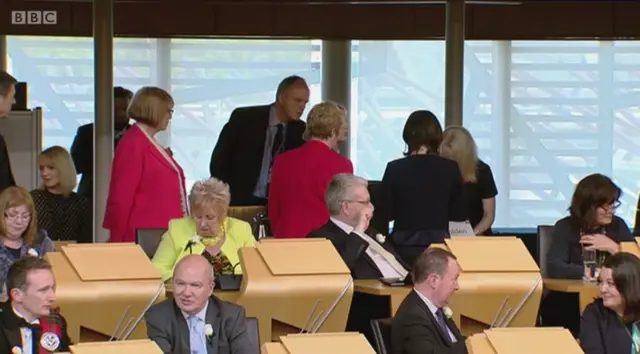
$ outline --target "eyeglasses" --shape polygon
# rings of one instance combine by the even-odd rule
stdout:
[[[8,220],[13,221],[23,220],[21,221],[28,221],[32,218],[31,214],[19,214],[11,215],[5,214],[5,218]]]
[[[600,208],[607,210],[614,210],[620,207],[622,202],[616,201],[614,202],[600,206]]]

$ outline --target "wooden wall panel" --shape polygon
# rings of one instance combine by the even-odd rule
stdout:
[[[521,5],[503,6],[489,6],[471,5],[474,21],[471,36],[476,39],[529,39],[570,38],[615,37],[613,21],[614,2],[567,2],[557,1],[551,4],[547,2],[528,2]]]
[[[616,37],[621,38],[640,38],[640,21],[639,17],[640,13],[640,3],[636,2],[614,2],[613,20]]]
[[[276,5],[260,4],[249,5],[242,3],[195,0],[172,0],[156,1],[136,0],[116,3],[114,9],[114,27],[116,35],[143,37],[220,36],[253,36],[366,39],[413,39],[444,38],[445,5],[304,5],[282,4]],[[526,1],[521,5],[496,6],[492,5],[468,5],[466,16],[466,33],[468,39],[500,39],[633,38],[640,37],[640,23],[636,16],[640,11],[640,3],[605,1]],[[0,0],[0,34],[25,35],[92,36],[92,4],[85,2],[63,2],[20,0]],[[11,25],[11,12],[15,10],[55,10],[58,15],[58,25]]]

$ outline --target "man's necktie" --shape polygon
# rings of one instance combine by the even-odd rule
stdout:
[[[191,354],[207,354],[206,345],[204,339],[204,333],[203,329],[202,322],[197,316],[192,316],[188,319],[190,338],[190,348]]]
[[[446,322],[443,309],[441,308],[439,308],[436,312],[436,316],[437,320],[441,327],[444,331],[447,336],[451,336],[449,334],[449,330],[447,325]]]
[[[274,138],[272,147],[271,152],[271,165],[273,165],[273,162],[278,153],[280,152],[281,146],[283,143],[284,136],[283,129],[283,124],[278,124],[277,127],[277,131]]]

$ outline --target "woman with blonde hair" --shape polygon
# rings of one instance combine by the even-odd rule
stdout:
[[[178,261],[188,254],[202,254],[213,266],[216,275],[224,275],[241,274],[243,270],[239,266],[238,250],[243,247],[255,247],[255,241],[250,225],[246,222],[227,216],[230,200],[229,185],[215,178],[195,182],[189,197],[191,216],[171,220],[167,231],[163,236],[158,248],[152,260],[152,264],[160,271],[164,281],[172,277],[173,270]]]
[[[450,126],[443,132],[443,140],[439,148],[440,155],[456,162],[460,170],[463,180],[464,195],[466,200],[468,217],[476,235],[490,235],[495,216],[495,197],[498,192],[491,169],[488,165],[478,158],[476,145],[474,139],[467,129],[459,126]]]
[[[77,182],[77,174],[71,156],[67,150],[59,146],[53,146],[43,151],[39,156],[39,169],[42,183],[40,187],[30,192],[34,202],[38,228],[46,230],[49,236],[54,240],[70,240],[82,243],[93,243],[91,206],[86,198],[74,192]]]
[[[15,261],[27,255],[36,256],[41,256],[48,252],[55,251],[55,245],[52,240],[48,237],[45,231],[37,229],[37,219],[33,201],[28,191],[21,187],[13,186],[3,190],[0,194],[0,209],[3,213],[3,217],[0,220],[0,285],[4,285],[9,268]]]
[[[110,231],[110,242],[136,242],[136,229],[147,228],[166,228],[170,220],[188,216],[184,172],[169,150],[161,146],[155,137],[158,132],[166,130],[174,111],[174,100],[167,91],[157,87],[142,87],[134,96],[128,109],[128,114],[136,123],[125,132],[116,149],[112,167],[110,185],[103,226]]]

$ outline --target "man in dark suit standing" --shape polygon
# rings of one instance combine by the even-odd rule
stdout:
[[[275,103],[263,106],[241,107],[234,110],[230,118],[221,131],[211,157],[210,168],[211,175],[229,184],[231,192],[231,206],[267,205],[271,169],[275,156],[282,152],[301,146],[304,142],[302,136],[305,129],[305,123],[300,118],[309,100],[310,91],[304,79],[298,76],[290,76],[281,81],[277,89]]]
[[[16,261],[10,268],[8,272],[6,286],[9,296],[9,301],[0,305],[0,353],[43,353],[68,352],[71,343],[68,335],[66,322],[64,318],[55,307],[55,281],[51,266],[46,260],[37,257],[27,256]]]
[[[87,199],[92,200],[93,194],[93,186],[94,136],[94,123],[89,123],[79,127],[71,147],[71,155],[78,174],[83,174],[78,187],[78,193],[85,196]],[[122,134],[130,127],[127,111],[129,103],[133,95],[132,91],[119,86],[114,88],[114,150]]]
[[[6,117],[11,111],[12,107],[15,102],[15,85],[18,81],[16,79],[5,71],[0,70],[0,119]],[[12,171],[8,151],[4,137],[0,134],[0,191],[1,191],[8,187],[16,185]]]
[[[214,282],[214,270],[207,260],[202,255],[188,255],[180,260],[175,268],[172,280],[175,298],[166,300],[153,306],[146,312],[145,317],[148,337],[156,343],[165,354],[189,353],[196,354],[216,354],[220,353],[237,354],[256,354],[259,350],[259,343],[248,335],[245,312],[241,306],[221,300],[213,296]]]
[[[414,288],[400,305],[393,319],[391,333],[392,354],[414,354],[431,353],[454,354],[466,354],[467,350],[464,339],[456,325],[451,318],[451,310],[446,306],[450,298],[458,288],[458,277],[460,273],[460,267],[454,255],[444,249],[436,248],[431,248],[424,251],[415,261],[412,272]]]
[[[325,195],[325,201],[330,217],[326,224],[310,233],[307,237],[316,238],[326,238],[331,241],[349,269],[354,279],[365,279],[392,278],[404,280],[408,273],[407,268],[400,260],[390,243],[384,242],[384,236],[377,234],[372,230],[368,228],[374,209],[371,203],[366,180],[351,174],[342,173],[334,176],[328,186]],[[371,319],[390,317],[390,306],[388,298],[354,292],[352,302],[347,321],[347,331],[355,331],[363,333],[371,343],[375,343],[370,324]]]

